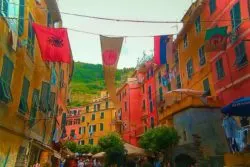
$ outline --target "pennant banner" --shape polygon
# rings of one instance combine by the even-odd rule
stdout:
[[[111,99],[116,107],[118,108],[119,104],[119,102],[116,96],[115,73],[116,75],[117,66],[121,50],[123,41],[123,38],[121,37],[114,38],[102,36],[100,36],[101,46],[102,52],[102,56],[104,73],[104,77],[107,90],[109,92]]]
[[[36,35],[41,52],[41,54],[43,61],[50,62],[58,62],[71,63],[71,52],[70,45],[68,37],[67,30],[63,28],[50,28],[46,27],[33,23],[33,25],[32,25]]]
[[[166,64],[167,58],[166,59],[167,55],[167,44],[169,39],[167,35],[162,35],[164,36],[155,36],[154,39],[154,59],[155,63],[159,65],[164,64]]]
[[[209,29],[206,31],[205,42],[205,51],[208,52],[218,51],[225,50],[227,45],[227,27],[214,27],[216,28]]]

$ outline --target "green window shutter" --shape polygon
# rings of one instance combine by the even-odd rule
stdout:
[[[36,116],[37,111],[39,106],[39,90],[35,89],[33,90],[32,103],[30,117],[29,122],[30,126],[33,126],[35,122]]]
[[[159,89],[159,96],[161,102],[163,99],[163,91],[161,86]]]
[[[193,64],[191,58],[187,63],[187,68],[188,78],[190,79],[192,77],[193,71]]]
[[[93,132],[96,132],[96,125],[93,125]]]
[[[102,111],[101,115],[101,119],[104,119],[104,113]]]
[[[168,87],[168,91],[171,91],[171,83],[169,82],[167,86]]]
[[[2,16],[8,17],[8,10],[9,4],[9,0],[2,0],[2,9],[1,10]]]
[[[198,16],[195,21],[195,25],[196,31],[198,34],[201,30],[200,16]]]
[[[241,14],[240,7],[240,3],[238,3],[240,2],[236,3],[233,7],[230,12],[232,24],[233,30],[236,30],[240,24],[241,22]]]
[[[61,129],[65,129],[64,128],[66,125],[67,120],[66,115],[66,113],[63,113],[62,116]]]
[[[92,145],[93,145],[94,141],[93,139],[89,139],[89,144]]]
[[[28,105],[27,100],[28,98],[30,83],[29,81],[25,76],[23,80],[22,92],[19,106],[19,111],[23,114],[27,112],[28,110]]]
[[[244,42],[241,42],[240,44],[235,47],[236,59],[235,64],[239,67],[241,67],[242,65],[246,65],[244,64],[248,61],[247,58],[245,50],[245,46]]]
[[[203,79],[203,86],[204,90],[206,93],[206,94],[210,95],[210,90],[209,81],[207,77],[204,81]]]
[[[29,56],[33,59],[34,57],[33,58],[34,54],[34,49],[35,35],[32,25],[33,21],[34,22],[33,18],[31,14],[29,14],[28,30],[28,39],[27,52]]]
[[[153,112],[153,101],[150,101],[150,112]]]
[[[2,8],[3,4],[2,6],[3,0],[0,0],[0,16],[2,16]]]
[[[210,14],[212,14],[216,9],[216,0],[209,0],[209,1]]]
[[[13,72],[14,66],[10,59],[6,56],[4,56],[3,59],[3,63],[1,75],[0,80],[0,101],[2,101],[6,103],[10,102],[12,100],[11,87],[12,74]]]
[[[82,122],[86,121],[85,120],[85,116],[82,116]]]
[[[42,82],[42,86],[40,98],[40,110],[44,112],[48,112],[49,111],[49,107],[50,91],[50,84],[46,82]]]
[[[224,71],[222,58],[220,58],[220,59],[216,61],[216,65],[217,77],[219,79],[223,78],[225,74]]]
[[[177,86],[176,84],[177,89],[180,89],[181,87],[181,81],[180,76],[179,74],[176,78],[176,82]]]
[[[24,24],[25,10],[25,0],[20,0],[19,3],[19,13],[18,28],[18,35],[21,36],[23,34],[24,30]]]
[[[110,108],[109,107],[109,103],[110,102],[106,101],[106,109]]]
[[[54,92],[50,92],[49,105],[49,111],[51,111],[54,115],[55,111],[54,113],[55,109],[56,95],[56,93]]]
[[[92,120],[95,120],[95,114],[92,114]]]
[[[103,131],[104,129],[104,124],[102,122],[100,125],[100,131]]]
[[[200,48],[199,47],[199,52],[200,64],[201,66],[205,64],[206,62],[205,54],[204,45]]]

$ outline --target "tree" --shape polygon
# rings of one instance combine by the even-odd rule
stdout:
[[[90,153],[92,148],[92,146],[90,145],[78,145],[76,151],[77,153],[82,154]]]
[[[101,151],[101,149],[99,145],[94,145],[92,146],[91,147],[90,153],[91,152],[93,154],[95,154]]]
[[[64,145],[64,146],[74,153],[77,151],[77,144],[76,143],[71,141],[67,141]]]
[[[115,164],[117,164],[117,166],[121,166],[124,159],[125,154],[125,150],[123,142],[119,135],[116,133],[111,133],[107,135],[100,138],[98,142],[99,146],[100,146],[101,150],[105,152],[105,161],[107,166],[111,166]]]
[[[167,159],[171,161],[172,161],[172,152],[174,148],[178,143],[180,138],[178,135],[177,131],[173,128],[168,128],[170,127],[162,126],[164,127],[159,127],[152,129],[149,130],[145,133],[143,135],[139,141],[140,146],[146,150],[147,151],[153,153],[162,153],[164,156],[164,161],[165,163]]]

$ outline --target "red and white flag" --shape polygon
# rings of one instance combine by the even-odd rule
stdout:
[[[41,54],[43,61],[50,62],[56,62],[71,63],[72,60],[71,53],[70,45],[68,37],[67,29],[63,28],[51,28],[43,26],[33,23],[33,28],[35,32],[38,42],[40,48]]]

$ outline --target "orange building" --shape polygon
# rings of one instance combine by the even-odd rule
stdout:
[[[210,4],[205,0],[198,0],[192,4],[182,19],[184,25],[174,42],[172,57],[167,57],[169,79],[171,90],[164,94],[165,98],[165,102],[163,106],[164,111],[159,114],[159,122],[175,128],[178,132],[181,138],[178,146],[174,153],[175,158],[176,157],[181,154],[186,154],[195,159],[200,165],[205,158],[211,165],[213,163],[213,159],[217,159],[218,162],[223,161],[223,154],[228,151],[227,143],[226,142],[223,130],[221,126],[221,115],[219,107],[220,107],[214,88],[211,67],[204,49],[204,42],[206,26],[202,20],[206,20],[207,6]]]
[[[32,26],[33,22],[52,27],[61,27],[62,23],[61,18],[57,4],[55,0],[35,1],[30,1],[27,3],[23,0],[15,0],[11,1],[0,1],[0,94],[0,166],[33,166],[37,161],[43,165],[47,162],[51,164],[57,164],[61,158],[60,149],[54,150],[52,141],[56,130],[62,131],[61,123],[63,112],[67,111],[66,107],[68,95],[68,86],[72,74],[73,64],[68,64],[46,63],[42,60],[38,44]]]

